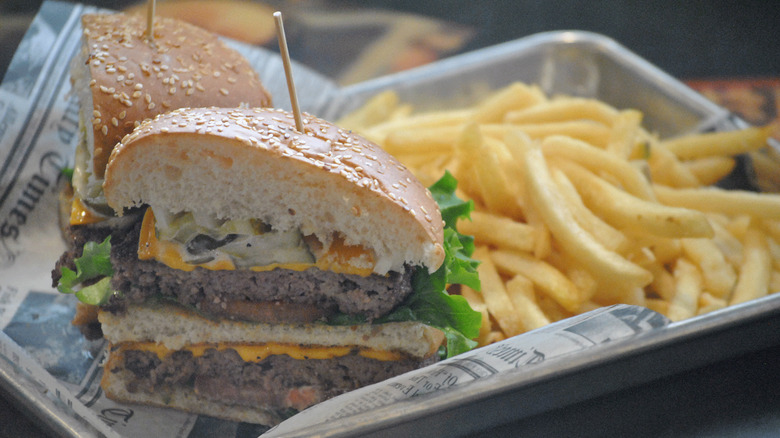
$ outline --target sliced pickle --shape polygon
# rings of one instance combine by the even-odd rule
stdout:
[[[256,266],[265,266],[277,263],[314,263],[315,259],[304,243],[301,234],[296,230],[282,232],[273,232],[252,236],[244,236],[225,245],[221,251],[229,255],[236,266],[244,268]]]

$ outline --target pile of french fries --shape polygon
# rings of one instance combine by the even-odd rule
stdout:
[[[434,182],[448,169],[459,181],[459,195],[476,203],[471,220],[458,223],[459,231],[474,236],[482,288],[481,293],[464,287],[461,294],[484,316],[478,344],[485,345],[607,304],[626,303],[649,307],[677,321],[780,291],[780,194],[721,189],[711,186],[733,170],[736,156],[765,148],[772,126],[660,139],[642,127],[642,113],[632,109],[620,110],[594,99],[545,95],[538,87],[516,82],[491,94],[473,107],[416,114],[392,92],[381,93],[339,122],[340,126],[357,131],[386,149],[413,171],[426,186]]]

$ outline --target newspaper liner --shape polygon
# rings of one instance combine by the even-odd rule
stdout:
[[[341,436],[367,433],[469,400],[492,396],[498,386],[518,386],[545,372],[552,374],[566,369],[566,364],[592,360],[630,346],[651,344],[668,320],[646,309],[622,305],[593,311],[327,401],[295,416],[268,432],[264,427],[235,423],[164,409],[115,403],[104,396],[99,386],[105,343],[87,340],[69,323],[74,311],[74,297],[57,293],[50,285],[50,270],[64,248],[57,224],[56,206],[60,169],[71,165],[78,124],[77,104],[69,93],[68,63],[80,44],[79,16],[97,9],[69,3],[46,1],[23,39],[0,88],[0,328],[0,384],[49,428],[64,436],[169,436],[173,437],[248,436]],[[303,110],[328,117],[351,104],[331,81],[297,64],[294,72]],[[230,42],[255,66],[280,107],[289,108],[281,60],[269,51]],[[754,306],[741,306],[753,320],[779,309],[778,300],[767,299]],[[721,109],[707,109],[709,127],[727,118]],[[686,336],[697,326],[690,324],[674,332]],[[702,320],[699,328],[711,330],[715,318]]]

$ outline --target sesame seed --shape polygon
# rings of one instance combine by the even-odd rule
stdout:
[[[229,93],[229,91],[228,90],[224,88],[220,88],[219,92],[224,95],[228,95]]]
[[[118,127],[118,122],[117,118],[113,117],[111,120],[112,125],[116,127]]]
[[[107,135],[108,133],[108,129],[107,125],[103,125],[101,129],[101,132],[104,134],[102,135]]]

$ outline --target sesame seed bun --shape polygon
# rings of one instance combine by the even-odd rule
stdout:
[[[150,42],[146,35],[146,18],[140,15],[110,14],[87,14],[82,17],[83,36],[81,52],[74,62],[72,72],[74,87],[80,98],[88,138],[94,141],[92,156],[94,176],[101,179],[112,148],[141,121],[177,108],[211,106],[235,107],[240,105],[256,107],[271,106],[271,99],[256,73],[242,55],[228,47],[213,34],[195,26],[174,19],[157,17],[154,24],[154,41]]]
[[[341,234],[347,245],[359,245],[373,250],[375,260],[374,273],[401,272],[405,264],[426,266],[432,273],[444,262],[443,223],[439,209],[428,190],[399,162],[376,145],[353,133],[345,131],[326,121],[304,114],[304,134],[296,130],[292,113],[271,109],[200,108],[175,110],[144,123],[115,147],[107,167],[103,188],[107,203],[119,214],[125,209],[146,204],[170,213],[186,211],[223,219],[259,219],[279,230],[299,229],[306,235],[313,234],[325,243],[336,233]]]

